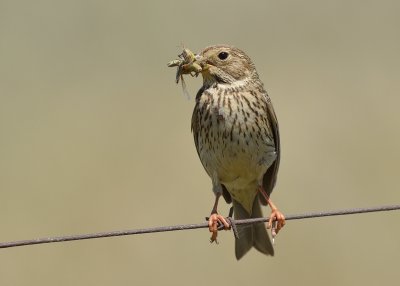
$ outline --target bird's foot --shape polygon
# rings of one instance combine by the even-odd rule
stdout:
[[[278,233],[284,226],[286,222],[285,223],[285,218],[283,214],[277,208],[273,208],[271,212],[271,213],[268,224],[268,229],[271,229],[271,233],[273,241],[275,237]]]
[[[213,215],[212,213],[208,219],[208,222],[209,230],[212,234],[210,241],[211,243],[215,242],[218,244],[217,238],[219,226],[223,226],[225,230],[226,230],[230,229],[230,225],[227,220],[223,216],[216,213],[213,213]]]

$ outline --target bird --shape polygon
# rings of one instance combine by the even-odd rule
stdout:
[[[228,45],[214,45],[205,48],[192,59],[203,79],[203,84],[197,93],[191,123],[195,146],[200,160],[212,183],[212,189],[215,195],[215,201],[208,222],[209,231],[212,233],[211,242],[217,242],[218,225],[223,225],[225,229],[230,229],[227,219],[218,213],[218,203],[221,196],[229,203],[233,204],[234,219],[245,219],[262,217],[261,205],[269,205],[271,209],[270,219],[267,227],[272,229],[272,236],[279,232],[285,224],[285,217],[271,200],[270,196],[276,183],[280,160],[280,143],[278,122],[269,95],[265,90],[254,65],[250,58],[241,49]],[[273,256],[274,252],[273,246],[264,223],[246,225],[237,225],[239,236],[235,241],[235,256],[238,261],[253,247],[262,253]]]

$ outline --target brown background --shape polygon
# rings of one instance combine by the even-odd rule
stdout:
[[[160,1],[156,3],[128,1],[69,1],[0,1],[0,241],[164,225],[201,222],[211,209],[213,200],[210,182],[197,157],[190,131],[190,122],[194,96],[201,83],[200,79],[186,78],[192,100],[187,100],[174,82],[175,70],[166,68],[166,63],[179,53],[181,42],[197,52],[209,44],[227,43],[242,48],[251,56],[271,96],[280,122],[283,153],[278,184],[272,197],[285,214],[399,203],[400,123],[400,56],[400,22],[398,1],[185,1]],[[276,241],[276,257],[270,258],[252,251],[238,263],[234,257],[232,233],[228,232],[220,234],[220,245],[210,245],[208,230],[199,230],[94,240],[0,250],[0,285],[368,285],[397,285],[399,276],[400,241],[399,212],[393,212],[289,222]],[[228,207],[222,203],[221,211],[227,213]]]

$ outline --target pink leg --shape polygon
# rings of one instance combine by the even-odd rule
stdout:
[[[271,213],[267,228],[271,230],[273,239],[284,226],[285,224],[285,218],[283,214],[278,209],[274,204],[267,194],[262,186],[261,186],[259,190],[260,192],[266,200],[271,209]]]
[[[212,237],[211,235],[210,241],[211,243],[215,241],[217,244],[218,226],[219,224],[223,224],[225,229],[229,229],[230,225],[224,217],[218,214],[217,210],[219,198],[220,198],[221,194],[216,194],[216,197],[214,205],[210,216],[208,221],[209,231],[212,232]]]

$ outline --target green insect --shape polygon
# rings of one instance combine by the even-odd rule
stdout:
[[[181,79],[182,87],[184,94],[189,98],[190,98],[186,86],[186,84],[183,77],[184,74],[189,74],[193,77],[198,76],[198,75],[202,70],[201,66],[196,62],[196,55],[191,51],[189,49],[183,48],[183,49],[182,53],[178,55],[179,59],[174,60],[168,63],[168,67],[177,67],[176,78],[176,83],[179,83],[180,78]]]
[[[185,74],[189,74],[192,76],[198,76],[198,75],[202,70],[201,66],[196,62],[196,56],[193,52],[188,49],[184,48],[181,54],[178,55],[179,59],[175,60],[172,61],[168,63],[168,67],[173,67],[177,66],[176,80],[177,84],[179,82],[179,78],[183,79],[182,75]]]

